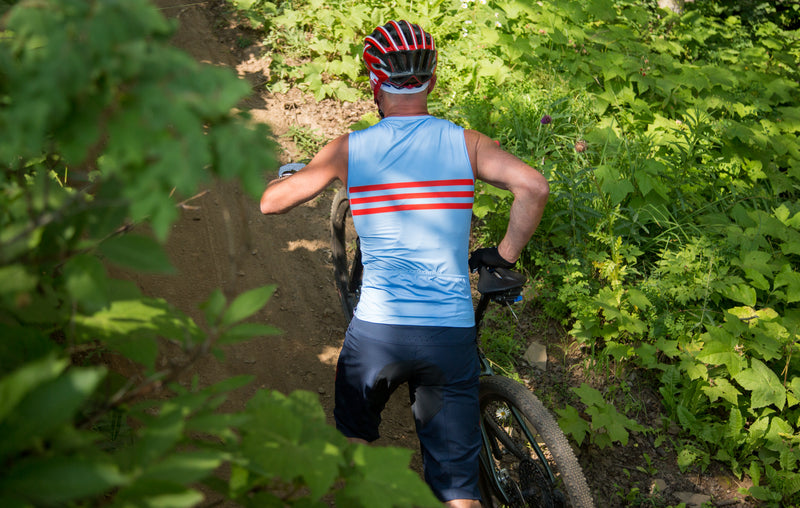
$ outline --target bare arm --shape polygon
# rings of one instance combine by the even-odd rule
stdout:
[[[498,246],[498,252],[506,261],[515,262],[540,223],[549,194],[549,184],[542,174],[516,157],[503,150],[487,136],[476,131],[466,130],[465,135],[468,150],[476,177],[496,187],[510,191],[514,197],[511,207],[506,234]]]
[[[301,170],[291,176],[274,180],[269,183],[260,200],[260,209],[263,214],[279,214],[287,212],[296,206],[309,200],[317,195],[337,178],[346,184],[348,163],[348,135],[344,134],[321,149],[319,153]]]

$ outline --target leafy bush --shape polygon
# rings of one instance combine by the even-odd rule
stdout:
[[[231,500],[247,506],[321,506],[329,498],[348,506],[439,506],[419,476],[407,469],[410,451],[353,445],[327,424],[315,395],[298,391],[288,396],[260,390],[242,411],[220,412],[227,394],[250,380],[233,377],[210,387],[184,385],[194,361],[228,344],[276,333],[274,328],[251,319],[268,301],[275,287],[255,288],[233,298],[216,290],[203,305],[205,322],[198,324],[163,300],[144,297],[133,284],[109,277],[108,267],[169,273],[172,269],[161,247],[182,204],[193,197],[199,185],[216,178],[239,180],[252,198],[261,194],[264,168],[275,166],[270,131],[234,109],[250,88],[227,70],[202,65],[167,44],[175,28],[147,1],[40,0],[3,3],[0,7],[0,228],[0,492],[1,506],[194,506],[205,498]],[[170,350],[170,362],[159,362],[159,350]]]

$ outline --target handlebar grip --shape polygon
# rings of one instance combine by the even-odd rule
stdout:
[[[284,165],[279,168],[278,177],[281,178],[288,176],[290,176],[305,167],[307,163],[298,162],[300,163],[289,163]]]

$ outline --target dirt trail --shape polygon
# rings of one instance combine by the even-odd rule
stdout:
[[[200,322],[202,318],[197,306],[216,288],[221,288],[229,298],[256,287],[275,283],[278,288],[272,300],[256,318],[284,330],[282,335],[260,339],[230,347],[223,363],[210,358],[199,365],[196,371],[203,386],[234,375],[247,374],[256,377],[253,383],[235,393],[226,404],[231,408],[240,408],[259,388],[270,388],[285,393],[300,389],[317,393],[330,419],[333,406],[333,385],[335,366],[345,329],[333,283],[329,243],[329,214],[335,186],[286,215],[265,217],[259,211],[257,202],[242,192],[236,184],[217,183],[207,187],[207,193],[191,203],[197,210],[185,210],[171,232],[167,250],[178,273],[172,276],[137,276],[136,281],[145,294],[162,297]],[[280,137],[293,122],[314,129],[328,138],[347,132],[347,127],[373,108],[371,104],[340,105],[330,101],[319,103],[295,91],[280,97],[269,94],[254,85],[254,94],[243,102],[257,120],[269,124],[282,146],[281,162],[287,162],[293,155],[291,143]],[[257,85],[263,78],[264,61],[214,33],[214,24],[220,21],[210,17],[212,2],[188,4],[182,0],[155,0],[164,15],[180,22],[173,43],[201,62],[229,67]],[[382,443],[416,448],[412,421],[402,397],[395,397],[385,417]],[[265,168],[265,183],[275,176],[277,168]]]

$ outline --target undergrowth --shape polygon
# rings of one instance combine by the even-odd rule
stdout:
[[[551,197],[541,225],[519,263],[530,275],[547,315],[565,325],[595,364],[620,380],[628,369],[644,369],[661,397],[664,410],[681,435],[673,444],[683,470],[706,469],[713,460],[754,482],[746,494],[768,505],[800,503],[800,364],[798,357],[800,338],[800,195],[800,37],[797,30],[800,7],[790,2],[750,2],[750,10],[726,1],[691,2],[680,15],[657,8],[654,1],[604,0],[549,2],[496,1],[368,2],[307,0],[280,2],[237,0],[233,1],[264,33],[264,40],[281,53],[273,61],[271,88],[299,86],[320,97],[334,96],[344,100],[367,97],[367,79],[359,61],[362,38],[377,25],[394,18],[415,20],[433,32],[440,50],[439,82],[430,102],[433,112],[498,139],[504,147],[541,171],[551,183]],[[574,399],[596,409],[590,416],[562,408],[561,424],[575,440],[590,439],[597,448],[622,443],[626,436],[610,429],[640,432],[634,421],[586,387],[574,387]],[[504,231],[511,196],[487,186],[478,186],[474,211],[482,222],[481,241],[496,244]],[[610,431],[603,436],[596,433],[597,424]]]

